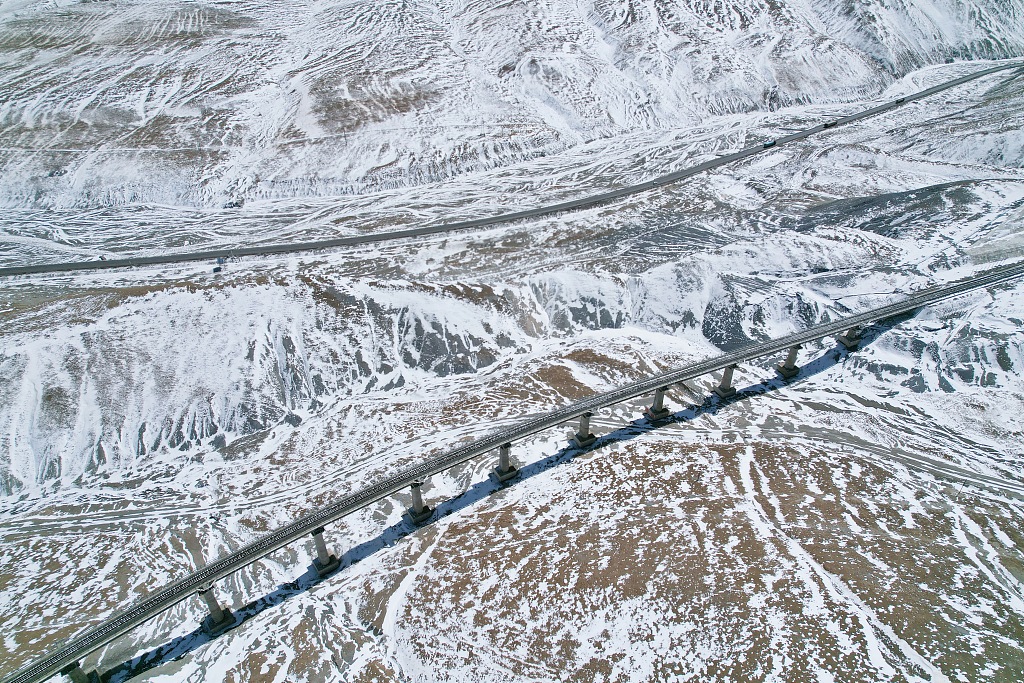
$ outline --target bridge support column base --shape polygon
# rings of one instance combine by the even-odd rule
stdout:
[[[315,544],[317,557],[313,561],[313,566],[320,578],[332,572],[340,566],[340,562],[338,558],[329,551],[323,536],[325,529],[324,527],[319,527],[312,532],[312,536]]]
[[[734,364],[727,367],[723,370],[722,378],[718,386],[714,389],[714,393],[721,399],[726,399],[736,394],[736,390],[732,385],[733,378],[737,365]]]
[[[516,477],[519,473],[518,468],[510,465],[508,470],[504,471],[504,472],[498,467],[493,468],[490,473],[497,483],[503,483]]]
[[[797,366],[789,366],[780,363],[776,368],[777,373],[784,379],[787,380],[791,379],[799,374],[800,368]]]
[[[321,563],[320,559],[314,558],[312,564],[318,576],[322,578],[336,570],[340,565],[340,559],[334,555],[330,554],[326,563]]]
[[[664,407],[664,398],[668,390],[667,386],[658,388],[655,392],[653,400],[651,405],[645,409],[644,416],[649,420],[653,422],[665,419],[671,414],[670,410]]]
[[[229,608],[222,608],[222,619],[219,621],[215,621],[212,615],[205,617],[201,626],[204,632],[213,637],[218,636],[231,629],[236,625],[236,621],[235,616]]]
[[[651,421],[659,421],[668,417],[671,413],[670,409],[664,408],[656,409],[653,407],[647,407],[644,411],[644,416]]]
[[[585,448],[593,444],[598,439],[590,430],[590,420],[593,415],[591,412],[587,412],[580,416],[580,420],[578,430],[570,440],[570,442],[579,448]]]
[[[850,330],[840,335],[835,339],[848,351],[856,351],[859,347],[862,338],[856,330]]]
[[[217,636],[236,625],[235,617],[230,609],[226,607],[221,607],[215,596],[213,585],[199,590],[198,594],[206,603],[211,613],[202,621],[201,627],[204,631],[211,636]]]
[[[511,443],[505,443],[499,447],[499,457],[497,466],[492,470],[491,474],[498,483],[502,483],[515,477],[519,471],[511,462]]]
[[[72,683],[100,683],[100,676],[94,671],[85,672],[81,667],[79,661],[67,666],[60,671],[61,674],[67,676]]]
[[[776,371],[780,374],[785,381],[793,378],[800,372],[800,368],[796,364],[797,355],[801,345],[797,345],[789,348],[786,360],[777,366]]]
[[[423,481],[416,481],[411,484],[412,506],[406,510],[406,514],[409,520],[416,525],[421,525],[427,521],[433,514],[433,509],[425,504],[423,500],[421,489]]]
[[[412,523],[418,526],[423,524],[428,521],[433,514],[434,510],[430,506],[424,505],[420,511],[417,511],[412,508],[408,508],[406,511],[406,515]]]
[[[588,447],[597,441],[597,437],[592,433],[583,434],[577,433],[569,441],[578,448],[584,448]]]

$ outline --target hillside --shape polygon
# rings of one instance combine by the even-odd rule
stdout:
[[[837,317],[1024,255],[1024,77],[1014,69],[696,178],[604,206],[475,232],[313,254],[232,261],[215,276],[212,263],[5,280],[0,286],[0,605],[1,677],[158,586],[327,501],[491,427],[662,369]],[[308,568],[311,546],[279,553],[217,587],[246,622],[215,641],[193,632],[204,613],[200,600],[186,602],[85,662],[126,681],[292,681],[1017,680],[1024,676],[1024,464],[1021,285],[969,296],[872,329],[865,348],[847,357],[828,343],[802,351],[806,374],[784,386],[766,364],[737,372],[748,398],[723,408],[706,399],[714,378],[669,394],[678,420],[654,431],[638,421],[640,402],[594,419],[606,442],[584,453],[563,450],[569,426],[513,446],[528,477],[501,491],[482,483],[493,462],[478,462],[429,482],[428,499],[448,502],[434,524],[413,530],[398,498],[328,529],[329,542],[352,563],[320,583]],[[111,2],[2,2],[0,17],[0,261],[5,265],[366,233],[492,214],[618,188],[931,86],[1024,53],[1024,9],[999,0],[463,3],[387,2]]]

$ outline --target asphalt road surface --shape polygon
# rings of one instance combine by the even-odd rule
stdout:
[[[985,69],[857,113],[832,120],[802,131],[773,140],[635,185],[570,201],[476,219],[366,235],[349,236],[323,240],[245,247],[225,248],[103,260],[67,262],[0,267],[0,277],[10,276],[95,270],[199,261],[260,255],[274,255],[312,251],[398,240],[442,233],[462,231],[591,207],[650,190],[762,153],[770,149],[807,138],[818,133],[878,115],[910,102],[922,99],[982,77],[1005,70],[1024,67],[1020,62],[1013,62]]]

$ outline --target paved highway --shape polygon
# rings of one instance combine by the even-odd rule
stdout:
[[[6,679],[4,683],[34,683],[46,679],[200,590],[322,527],[453,466],[486,454],[502,445],[565,423],[584,414],[651,393],[659,388],[702,376],[732,365],[779,353],[789,348],[894,316],[977,289],[1006,283],[1024,275],[1023,261],[994,269],[962,281],[924,289],[898,302],[770,341],[749,344],[735,351],[662,373],[539,415],[528,417],[509,427],[494,431],[472,442],[399,472],[370,487],[340,499],[261,538],[150,595],[99,625],[92,628],[46,657],[29,665]]]
[[[19,275],[82,271],[199,261],[257,255],[268,255],[303,252],[397,240],[427,235],[472,229],[595,206],[681,180],[764,152],[769,149],[803,139],[820,132],[875,116],[910,102],[922,99],[979,78],[1008,69],[1024,67],[1019,61],[999,65],[963,76],[905,97],[786,136],[635,185],[570,201],[509,213],[471,220],[372,234],[284,244],[229,248],[114,259],[0,267],[0,277]]]

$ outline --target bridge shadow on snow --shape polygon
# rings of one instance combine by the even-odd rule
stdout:
[[[666,425],[690,422],[706,414],[712,415],[733,404],[775,391],[821,373],[835,366],[850,354],[845,348],[838,345],[800,367],[799,375],[787,381],[775,376],[740,389],[731,397],[723,399],[714,394],[705,395],[701,403],[676,412],[656,422],[640,417],[598,438],[592,445],[582,448],[570,444],[551,456],[521,468],[517,477],[500,485],[491,478],[475,483],[460,495],[438,504],[428,524],[437,519],[468,508],[500,490],[518,485],[553,468],[573,460],[576,456],[611,444],[630,441]],[[182,657],[215,639],[200,626],[191,632],[111,668],[100,676],[101,680],[119,683]],[[320,578],[311,565],[297,580],[280,585],[272,592],[233,610],[232,629],[293,597],[309,591],[331,575]],[[348,550],[341,557],[341,564],[332,575],[396,543],[419,528],[404,517],[402,521],[383,530],[379,535]],[[860,347],[867,346],[883,333],[912,316],[904,314],[862,329]]]

